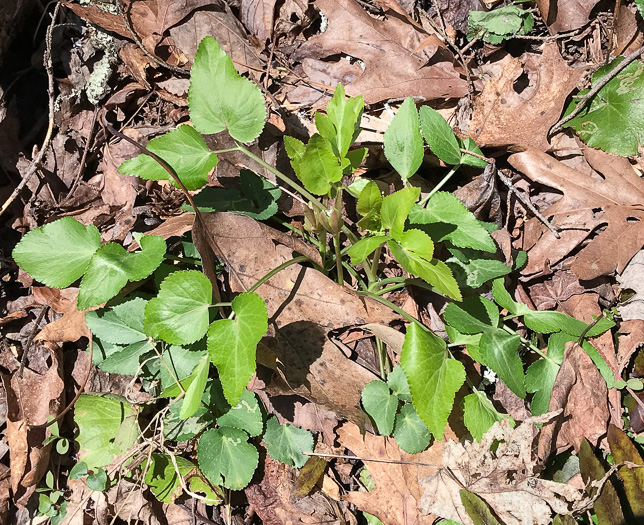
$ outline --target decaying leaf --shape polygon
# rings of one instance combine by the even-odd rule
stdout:
[[[526,223],[524,249],[529,249],[528,263],[521,273],[525,275],[541,274],[546,266],[558,263],[601,226],[605,226],[604,230],[594,236],[576,256],[570,268],[580,280],[588,280],[616,271],[620,272],[644,244],[644,182],[633,170],[627,159],[612,156],[588,147],[584,153],[591,166],[604,176],[588,176],[567,166],[544,153],[531,148],[526,151],[512,155],[508,160],[512,165],[532,180],[556,188],[564,193],[562,198],[541,213],[546,217],[551,217],[553,225],[563,230],[559,239],[535,218]]]
[[[547,136],[549,129],[558,120],[568,95],[575,87],[586,70],[582,68],[571,68],[561,56],[556,43],[545,44],[542,55],[526,54],[520,58],[512,59],[507,63],[499,77],[490,79],[476,100],[469,134],[479,146],[528,146],[545,151],[550,148]],[[520,91],[518,87],[520,79],[525,79],[530,84]]]
[[[620,274],[616,276],[618,282],[623,291],[633,292],[633,296],[618,306],[618,309],[623,320],[627,321],[632,320],[644,319],[644,249],[635,255]]]
[[[620,468],[618,472],[624,483],[624,488],[630,508],[636,521],[644,520],[644,468],[633,468],[625,466]],[[631,462],[637,465],[644,465],[644,461],[641,456],[636,446],[624,432],[612,424],[608,430],[608,438],[611,452],[616,463],[627,461]]]
[[[533,285],[530,290],[530,297],[538,310],[546,310],[555,308],[560,301],[564,301],[568,299],[573,295],[584,293],[585,288],[581,286],[575,275],[570,272],[561,271],[554,274],[552,278],[543,282]]]
[[[354,0],[318,0],[315,4],[330,21],[325,32],[310,39],[293,56],[297,59],[312,58],[323,59],[333,55],[344,54],[360,60],[364,65],[364,71],[359,78],[345,87],[349,96],[363,95],[366,105],[383,100],[415,96],[430,100],[440,98],[458,98],[468,93],[467,83],[454,68],[451,54],[437,37],[421,31],[404,17],[390,10],[384,20],[373,18]]]
[[[587,23],[592,10],[599,0],[537,0],[537,6],[551,34],[573,30],[581,27]]]
[[[527,523],[538,525],[550,525],[552,512],[567,515],[584,497],[574,486],[538,478],[542,466],[533,450],[535,441],[539,432],[535,424],[549,421],[555,414],[551,413],[527,420],[513,430],[507,419],[495,423],[479,442],[462,444],[450,440],[445,443],[442,462],[443,466],[437,473],[420,481],[424,491],[420,505],[423,513],[434,513],[446,519],[451,519],[466,525],[472,525],[473,521],[467,514],[460,500],[460,490],[464,488],[480,497],[505,525],[523,525]],[[499,446],[492,452],[495,442]]]
[[[356,505],[359,509],[374,515],[380,519],[385,525],[424,524],[430,525],[436,519],[436,515],[422,515],[419,509],[422,491],[418,480],[432,473],[441,466],[441,455],[445,455],[443,448],[445,441],[436,441],[423,453],[414,455],[408,454],[400,450],[393,439],[368,433],[363,437],[358,427],[347,422],[338,431],[338,441],[357,456],[362,457],[422,463],[424,465],[412,465],[365,462],[375,482],[374,490],[370,492],[350,492],[342,498]],[[448,429],[449,437],[455,438],[454,434]],[[430,468],[426,465],[437,465]]]
[[[546,460],[552,447],[556,447],[556,451],[560,452],[572,446],[578,451],[584,437],[595,446],[606,433],[610,416],[607,398],[608,393],[605,381],[586,352],[575,343],[567,343],[564,360],[558,372],[552,392],[549,407],[550,411],[562,410],[561,416],[550,421],[543,426],[539,441],[539,456]]]

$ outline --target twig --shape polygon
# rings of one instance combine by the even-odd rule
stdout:
[[[625,56],[623,60],[597,83],[596,85],[591,88],[589,92],[579,99],[576,107],[570,114],[563,118],[552,127],[548,134],[550,136],[562,129],[565,124],[577,116],[584,108],[587,102],[591,99],[609,82],[631,63],[638,58],[644,53],[644,45],[635,51]]]
[[[116,6],[127,28],[136,44],[147,57],[158,65],[175,73],[185,76],[191,74],[188,70],[168,64],[167,62],[161,59],[146,49],[138,35],[134,30],[128,15],[125,11],[122,0],[116,0]]]
[[[21,357],[20,365],[18,371],[18,377],[22,379],[27,356],[29,350],[33,342],[35,336],[38,330],[40,324],[49,308],[49,304],[44,304],[36,320],[35,325],[28,338],[23,348],[23,353]]]
[[[49,122],[45,138],[38,153],[35,155],[29,168],[20,182],[10,196],[5,202],[0,209],[0,216],[4,213],[18,196],[39,168],[43,158],[50,144],[53,135],[55,107],[54,106],[54,82],[53,65],[51,52],[52,48],[52,38],[53,30],[60,6],[60,2],[57,2],[52,15],[52,20],[47,30],[45,41],[46,44],[43,59],[43,64],[47,74],[48,80],[48,116]]]
[[[411,462],[399,460],[385,459],[354,456],[329,454],[310,452],[303,452],[303,455],[308,456],[325,457],[335,459],[340,459],[359,460],[365,462],[375,462],[391,464],[396,464],[420,466],[430,467],[438,469],[443,468],[436,465],[418,462]]]

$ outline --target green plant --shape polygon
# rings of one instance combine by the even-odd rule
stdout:
[[[49,470],[45,476],[45,487],[37,488],[36,492],[38,495],[38,515],[48,517],[51,521],[52,525],[58,525],[66,515],[67,509],[67,503],[64,499],[62,491],[55,488],[55,482],[53,473]]]
[[[476,38],[480,38],[489,43],[494,44],[500,44],[503,40],[508,39],[517,34],[522,35],[528,34],[532,29],[534,25],[534,19],[531,13],[514,5],[509,5],[488,12],[482,11],[470,11],[468,23],[469,27],[467,36],[468,40],[472,40]]]
[[[383,303],[410,320],[398,367],[392,369],[384,351],[380,352],[381,377],[388,380],[369,383],[363,393],[363,405],[382,434],[392,434],[406,452],[420,452],[429,445],[432,435],[441,440],[457,392],[466,381],[465,369],[441,338],[382,296],[407,285],[424,287],[453,300],[445,310],[448,334],[454,344],[466,344],[472,358],[496,372],[520,398],[533,391],[532,412],[544,412],[563,353],[551,349],[548,354],[514,332],[505,322],[517,316],[535,333],[551,333],[550,346],[579,338],[611,387],[617,385],[597,351],[584,339],[610,328],[613,322],[603,318],[592,327],[557,312],[534,312],[513,301],[499,279],[513,270],[496,258],[496,246],[489,233],[496,227],[478,221],[453,194],[437,191],[464,165],[482,168],[487,164],[473,140],[459,140],[441,114],[426,106],[418,112],[411,97],[404,101],[384,136],[385,156],[401,177],[403,188],[385,196],[375,181],[359,179],[348,187],[343,184],[365,159],[366,148],[352,149],[360,131],[363,97],[348,98],[339,84],[325,114],[316,113],[317,132],[306,144],[289,136],[284,140],[298,183],[255,155],[242,144],[256,139],[262,131],[267,112],[259,88],[236,72],[232,63],[214,39],[207,37],[199,45],[190,77],[189,107],[194,129],[186,124],[150,142],[145,153],[123,163],[118,171],[151,180],[169,180],[182,189],[199,219],[204,211],[227,209],[262,220],[275,214],[280,190],[248,171],[242,172],[239,192],[205,191],[194,200],[188,191],[202,188],[221,154],[240,151],[308,201],[305,227],[322,255],[321,270],[344,284],[345,269],[354,278],[360,293]],[[84,309],[112,300],[128,281],[139,281],[153,274],[154,297],[138,292],[85,315],[93,335],[94,363],[104,370],[141,377],[147,390],[160,400],[169,399],[144,430],[139,428],[138,408],[118,396],[80,396],[75,409],[81,470],[95,474],[151,431],[169,440],[182,441],[198,438],[197,465],[165,448],[148,456],[141,475],[161,501],[171,501],[181,489],[203,493],[208,502],[226,498],[224,488],[239,490],[249,483],[259,463],[257,443],[262,435],[269,455],[293,467],[301,467],[314,444],[312,433],[266,418],[259,399],[245,388],[256,370],[256,348],[268,328],[267,308],[255,290],[265,279],[228,301],[213,301],[213,284],[202,272],[160,264],[166,255],[166,244],[160,237],[136,235],[142,251],[130,253],[112,242],[101,246],[98,230],[67,217],[28,233],[14,250],[14,259],[36,279],[55,287],[65,287],[82,277],[77,308]],[[470,384],[471,394],[464,399],[465,421],[473,436],[479,438],[495,420],[502,418],[482,392]],[[413,179],[425,156],[424,143],[450,169],[425,198]],[[380,261],[386,248],[412,277],[381,278]],[[200,133],[217,133],[226,130],[236,144],[227,150],[210,151]],[[357,198],[358,231],[350,229],[343,221],[343,203],[347,195]],[[493,279],[494,301],[511,314],[502,321],[495,303],[470,294]],[[522,344],[542,357],[524,373],[519,349]],[[439,242],[453,255],[446,262],[434,257]],[[298,257],[273,270],[270,275],[304,258]],[[517,268],[526,255],[518,253],[515,259]],[[200,261],[192,254],[190,265]]]

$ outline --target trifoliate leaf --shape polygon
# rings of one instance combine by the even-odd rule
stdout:
[[[252,437],[260,435],[262,433],[264,425],[262,413],[257,396],[248,390],[244,390],[238,404],[227,411],[227,412],[217,419],[217,424],[220,426],[237,428],[245,431]]]
[[[347,252],[351,259],[351,264],[356,265],[367,259],[366,258],[370,255],[381,245],[387,241],[388,237],[386,236],[375,236],[371,237],[364,237],[350,247]]]
[[[551,335],[548,341],[547,359],[541,359],[531,364],[526,371],[525,384],[527,392],[534,393],[531,403],[530,409],[533,416],[537,416],[546,413],[548,409],[552,391],[560,366],[564,359],[565,343],[577,339],[574,337],[560,332]]]
[[[609,153],[625,156],[636,155],[644,133],[644,67],[644,63],[635,60],[601,89],[578,115],[565,125],[574,129],[582,140],[591,147],[601,149]],[[593,74],[592,87],[599,82],[625,58],[620,56]],[[570,113],[577,105],[577,101],[573,100],[565,113]],[[580,92],[581,96],[587,92]]]
[[[499,328],[493,328],[484,332],[479,344],[480,354],[483,360],[483,364],[493,370],[516,395],[521,398],[525,398],[526,394],[525,387],[523,365],[520,357],[518,351],[520,344],[520,336],[517,334],[510,334]]]
[[[241,142],[250,142],[257,138],[263,130],[266,114],[263,96],[259,88],[249,80],[241,77],[235,69],[231,59],[224,52],[214,38],[208,36],[202,39],[196,52],[192,68],[188,98],[191,119],[198,131],[205,134],[212,134],[227,130],[232,138]]]
[[[199,468],[212,484],[216,486],[221,485],[232,490],[240,490],[248,485],[258,465],[259,455],[257,449],[252,444],[248,443],[248,436],[243,430],[227,427],[208,430],[201,437],[198,444],[197,453]]]
[[[319,133],[331,143],[334,153],[338,157],[346,157],[348,153],[349,148],[358,136],[360,129],[360,120],[364,104],[363,96],[346,98],[344,88],[342,84],[338,84],[326,110],[327,116],[320,113],[316,113],[316,124]]]
[[[194,415],[201,405],[201,401],[207,382],[210,363],[209,355],[204,355],[191,375],[194,377],[187,389],[179,415],[180,419],[184,420]]]
[[[175,456],[175,460],[179,471],[178,475],[169,455],[161,454],[152,454],[150,464],[146,459],[142,465],[142,467],[145,472],[145,482],[157,499],[162,502],[171,505],[182,492],[181,484],[179,478],[179,474],[183,479],[196,467],[191,461],[179,456]]]
[[[387,377],[387,384],[394,394],[402,401],[407,402],[411,402],[411,396],[408,383],[401,365],[396,365]]]
[[[443,316],[446,322],[460,332],[464,334],[475,334],[486,331],[497,326],[499,317],[498,309],[493,302],[482,297],[475,296],[466,298],[460,304],[450,303],[446,306]]]
[[[138,281],[150,275],[161,263],[166,250],[165,240],[158,236],[147,235],[140,239],[141,251],[132,253],[128,252],[120,245],[113,243],[108,243],[97,250],[91,258],[80,285],[77,304],[80,311],[103,303],[114,297],[129,281]]]
[[[238,405],[245,387],[253,376],[256,368],[256,349],[257,345],[268,329],[268,321],[266,305],[261,297],[253,293],[242,293],[233,299],[232,308],[236,319],[226,319],[213,322],[208,330],[208,348],[212,362],[217,366],[225,397],[232,406]]]
[[[273,216],[278,210],[277,201],[281,195],[281,190],[265,179],[248,170],[241,169],[240,174],[240,190],[209,187],[204,188],[198,195],[194,196],[195,203],[201,212],[213,212],[217,211],[237,213],[251,217],[257,220],[265,220]],[[181,207],[186,211],[192,211],[192,207],[187,203]]]
[[[413,187],[405,188],[383,198],[381,209],[381,219],[383,228],[389,229],[393,238],[396,239],[402,234],[407,217],[412,207],[420,195],[420,188]]]
[[[388,240],[388,245],[392,253],[400,265],[412,274],[421,278],[434,287],[441,293],[458,301],[463,298],[457,283],[449,267],[444,263],[435,258],[427,259],[424,254],[430,253],[430,246],[433,254],[433,244],[428,236],[419,230],[408,230],[399,236],[401,243],[399,244],[392,240]],[[422,234],[424,242],[418,245],[415,241],[420,238]],[[412,250],[411,247],[419,247],[421,250]]]
[[[82,394],[78,399],[74,407],[74,420],[80,429],[76,440],[79,445],[79,460],[84,462],[89,470],[110,464],[115,456],[126,452],[138,437],[137,410],[122,397],[111,395],[96,395]]]
[[[404,451],[410,454],[417,454],[425,450],[429,445],[431,441],[431,434],[425,424],[420,418],[414,408],[411,404],[406,404],[401,407],[400,412],[396,415],[395,424],[393,435],[399,447]]]
[[[462,203],[454,194],[445,192],[438,192],[430,198],[425,208],[417,205],[410,210],[409,221],[412,227],[422,229],[436,241],[448,240],[456,246],[463,248],[470,248],[492,253],[497,251],[495,243],[486,229]]]
[[[367,384],[364,388],[361,395],[362,404],[365,411],[371,418],[374,422],[378,433],[382,435],[390,435],[393,430],[395,418],[399,403],[398,397],[392,394],[387,384],[382,381],[374,380]]]
[[[408,96],[402,104],[392,120],[384,135],[384,151],[387,159],[403,180],[409,179],[420,167],[424,156],[423,141],[421,134],[418,113],[413,98]]]
[[[212,286],[208,278],[200,272],[193,270],[175,272],[169,275],[162,283],[158,295],[149,301],[146,307],[144,325],[146,334],[151,337],[161,339],[175,345],[189,344],[201,338],[207,332],[209,319],[209,308],[212,302]]]
[[[433,153],[440,159],[447,164],[452,165],[456,165],[460,164],[462,155],[460,151],[460,146],[454,133],[451,127],[441,115],[435,110],[427,105],[420,108],[420,124],[423,137]]]
[[[199,189],[207,184],[209,172],[217,165],[218,159],[216,155],[210,151],[204,140],[196,130],[188,125],[181,125],[176,129],[150,141],[146,149],[160,157],[172,167],[183,184],[190,191]],[[172,177],[155,159],[144,153],[122,163],[118,168],[118,172],[148,180],[169,180],[177,187],[176,183]]]
[[[267,422],[264,437],[268,453],[274,459],[292,467],[301,468],[309,458],[302,453],[306,452],[312,452],[314,444],[313,435],[309,431],[295,427],[289,424],[280,425],[274,415]]]
[[[102,340],[113,344],[126,345],[148,339],[143,329],[143,323],[145,308],[147,301],[139,297],[135,297],[126,300],[107,308],[86,312],[85,317],[88,326],[94,335]]]
[[[483,436],[495,422],[502,420],[504,416],[497,411],[494,406],[484,394],[476,390],[475,393],[468,395],[463,399],[464,417],[464,422],[467,428],[476,441],[480,441]]]
[[[26,234],[14,249],[12,255],[16,263],[36,280],[50,287],[59,288],[67,287],[82,276],[86,270],[93,255],[100,247],[100,234],[97,228],[92,225],[85,226],[72,217],[64,217],[58,220],[35,229]]]
[[[443,436],[448,417],[452,410],[456,393],[465,381],[465,370],[463,364],[453,359],[449,359],[446,343],[441,339],[432,333],[422,329],[415,323],[411,323],[408,328],[401,356],[401,365],[407,378],[409,385],[414,407],[429,430],[440,440]]]

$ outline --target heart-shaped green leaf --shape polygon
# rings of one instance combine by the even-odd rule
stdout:
[[[252,444],[248,443],[248,435],[243,431],[235,428],[221,427],[222,428],[207,430],[199,440],[197,454],[199,466],[203,473],[214,486],[222,485],[232,490],[241,490],[249,483],[258,464],[259,456],[257,449]]]
[[[314,444],[313,436],[310,431],[298,428],[288,424],[280,425],[274,415],[267,422],[264,440],[267,446],[267,450],[271,457],[292,467],[301,468],[306,462],[308,458],[302,452],[312,452]]]
[[[365,411],[375,423],[377,432],[382,435],[390,435],[393,430],[395,418],[399,403],[398,397],[391,393],[388,385],[382,381],[374,380],[367,384],[364,388],[361,395],[362,404]]]

